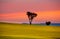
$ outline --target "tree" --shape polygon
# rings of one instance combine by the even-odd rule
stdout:
[[[50,25],[52,23],[49,21],[45,23],[47,24],[45,25]]]
[[[37,16],[37,14],[36,13],[28,12],[27,11],[27,15],[29,20],[30,26],[32,23],[33,18]]]

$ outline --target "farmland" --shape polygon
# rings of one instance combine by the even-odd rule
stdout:
[[[60,39],[60,26],[45,26],[47,25],[43,26],[45,25],[32,24],[33,25],[25,24],[18,24],[6,23],[0,23],[0,39]]]

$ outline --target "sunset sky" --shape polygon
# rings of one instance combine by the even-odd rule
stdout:
[[[60,23],[60,0],[0,0],[0,22],[10,22],[15,23],[13,22],[18,23],[28,23],[29,21],[27,16],[26,13],[28,11],[37,13],[38,15],[35,19],[34,17],[33,23],[43,23],[47,21],[51,21],[53,23]]]

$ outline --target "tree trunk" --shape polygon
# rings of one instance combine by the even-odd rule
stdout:
[[[29,20],[30,25],[33,23],[31,22],[33,21]]]
[[[30,26],[32,24],[30,20]]]

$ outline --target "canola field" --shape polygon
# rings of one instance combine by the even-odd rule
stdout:
[[[0,39],[60,39],[60,26],[50,26],[52,25],[49,26],[44,25],[32,24],[33,25],[26,24],[18,24],[6,23],[0,23]]]

